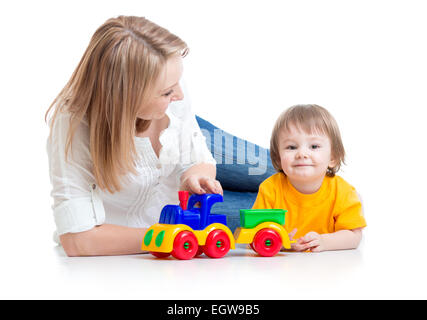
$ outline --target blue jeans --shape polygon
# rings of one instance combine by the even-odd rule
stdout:
[[[227,223],[232,232],[240,225],[240,209],[247,209],[251,208],[256,198],[260,183],[276,172],[271,162],[269,149],[265,149],[227,133],[201,118],[196,116],[197,121],[206,139],[207,145],[213,156],[217,162],[217,180],[219,180],[224,190],[224,202],[215,204],[212,208],[211,213],[221,213],[227,215]]]

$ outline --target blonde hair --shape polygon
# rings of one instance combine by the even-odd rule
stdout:
[[[71,78],[47,110],[45,120],[47,120],[49,114],[54,108],[51,127],[59,111],[69,112],[71,116],[65,151],[67,156],[72,143],[73,137],[79,124],[86,115],[88,121],[90,134],[90,152],[93,163],[93,172],[98,186],[111,192],[120,191],[124,176],[129,173],[135,173],[136,150],[134,143],[135,134],[148,128],[150,121],[137,119],[137,112],[148,98],[159,75],[168,58],[177,55],[184,57],[189,51],[185,42],[165,29],[142,17],[120,16],[108,20],[97,29]]]
[[[305,105],[296,105],[288,109],[281,114],[277,120],[273,129],[270,144],[270,154],[273,166],[277,171],[282,172],[279,148],[279,133],[283,130],[288,131],[292,125],[303,131],[310,134],[317,132],[318,133],[322,133],[328,136],[331,142],[331,154],[332,158],[335,162],[335,166],[332,168],[328,167],[326,175],[332,177],[338,172],[345,159],[345,152],[338,125],[332,115],[324,108],[314,104],[309,104]]]

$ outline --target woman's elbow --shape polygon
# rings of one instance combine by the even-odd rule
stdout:
[[[61,244],[65,252],[68,257],[73,257],[80,256],[78,248],[76,241],[76,234],[72,233],[68,233],[61,235],[59,238]]]
[[[67,256],[70,257],[86,256],[90,255],[87,248],[91,241],[90,237],[92,233],[90,229],[89,231],[80,232],[76,233],[68,233],[64,234],[59,237],[61,244]]]

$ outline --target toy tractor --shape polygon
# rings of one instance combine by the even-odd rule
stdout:
[[[192,195],[188,202],[188,210],[187,205],[188,193],[180,191],[179,195],[180,199],[180,206],[176,205],[167,205],[163,208],[160,216],[159,223],[150,227],[145,236],[142,245],[142,249],[148,251],[157,257],[166,257],[171,255],[178,259],[185,260],[191,259],[195,256],[203,253],[212,258],[220,258],[227,254],[229,250],[235,248],[235,242],[232,234],[226,223],[226,216],[221,214],[210,214],[211,207],[214,203],[223,201],[222,195],[216,194]]]

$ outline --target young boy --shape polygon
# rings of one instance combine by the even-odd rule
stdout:
[[[298,105],[290,108],[280,115],[273,129],[270,145],[271,158],[273,165],[278,172],[266,180],[260,185],[258,195],[252,209],[286,209],[286,229],[297,242],[292,245],[292,250],[303,251],[309,250],[315,252],[330,250],[349,249],[358,248],[362,235],[362,230],[366,225],[362,210],[362,206],[356,190],[342,178],[335,175],[344,161],[345,153],[337,123],[327,110],[317,105]]]

